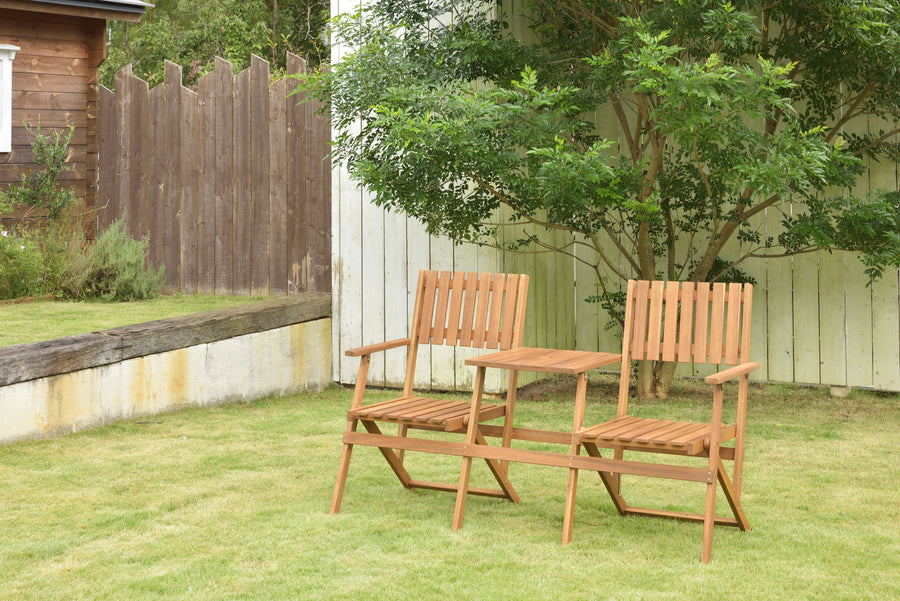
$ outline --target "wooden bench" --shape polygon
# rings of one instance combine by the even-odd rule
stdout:
[[[359,356],[361,360],[350,408],[330,514],[340,511],[353,445],[373,446],[378,448],[404,487],[457,492],[457,484],[433,482],[413,479],[404,467],[404,453],[401,448],[411,429],[435,430],[465,434],[471,417],[470,402],[435,398],[415,394],[413,388],[418,347],[424,344],[496,349],[508,349],[520,346],[526,305],[528,279],[527,275],[428,271],[422,270],[419,276],[409,337],[370,345],[346,351],[347,356]],[[400,397],[363,406],[370,357],[373,353],[407,347],[407,362],[404,386]],[[475,417],[475,428],[470,430],[475,444],[487,444],[478,426],[482,422],[504,417],[501,445],[508,447],[511,439],[512,424],[506,404],[484,405]],[[518,497],[507,477],[506,465],[495,459],[485,459],[500,489],[470,488],[467,493],[505,498],[518,503]],[[442,441],[416,437],[416,451],[443,453]],[[377,423],[397,424],[397,437],[385,436]],[[367,433],[356,432],[359,423],[363,425]],[[510,386],[515,387],[516,382],[511,379]]]
[[[753,287],[749,284],[628,281],[617,415],[615,419],[587,427],[576,426],[574,436],[576,454],[582,445],[591,457],[601,458],[600,448],[613,449],[613,460],[601,464],[600,475],[619,513],[664,517],[704,522],[701,561],[706,564],[711,558],[713,524],[723,524],[750,530],[741,503],[741,490],[749,374],[761,365],[748,361]],[[711,413],[707,420],[692,422],[638,417],[628,413],[631,361],[658,361],[731,366],[705,378],[713,387]],[[649,464],[640,475],[694,481],[705,484],[705,506],[703,514],[637,507],[627,504],[622,493],[621,473],[634,473],[634,462],[624,460],[624,452],[644,452],[702,458],[707,465],[705,469],[666,464]],[[564,527],[564,545],[571,539],[578,474],[578,467],[570,468]],[[723,424],[724,383],[738,379],[737,399],[734,424]],[[716,492],[720,484],[734,517],[715,516]],[[723,459],[734,462],[731,474],[725,469]],[[735,446],[722,446],[733,439]]]

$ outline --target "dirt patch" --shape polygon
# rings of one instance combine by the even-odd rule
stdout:
[[[575,398],[576,376],[554,375],[545,379],[519,387],[516,400],[527,401],[546,401]],[[618,398],[619,373],[601,373],[589,373],[586,398],[590,401],[616,403]],[[711,400],[713,388],[700,378],[676,377],[671,390],[671,398],[676,399],[703,400]],[[630,402],[640,403],[635,394],[634,386],[635,378],[632,376],[629,397]],[[763,385],[751,383],[752,388],[759,388]],[[726,389],[733,388],[736,384],[728,383]]]
[[[560,375],[554,375],[542,380],[528,384],[519,388],[517,392],[517,400],[528,401],[540,401],[557,400],[569,398],[574,398],[577,380],[576,376]],[[588,375],[587,399],[592,400],[616,401],[618,394],[618,374],[610,374],[601,373]]]

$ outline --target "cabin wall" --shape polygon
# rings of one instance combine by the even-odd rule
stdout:
[[[97,186],[97,100],[98,68],[105,55],[105,20],[37,12],[0,9],[0,43],[11,44],[21,47],[12,63],[12,147],[10,153],[0,153],[0,189],[7,189],[10,184],[17,183],[35,164],[30,144],[34,139],[24,124],[39,125],[44,133],[74,125],[75,129],[69,148],[70,171],[61,176],[61,183],[67,187],[74,187],[76,195],[85,199],[86,208],[91,209],[95,206]],[[35,215],[20,207],[11,215],[15,218]]]

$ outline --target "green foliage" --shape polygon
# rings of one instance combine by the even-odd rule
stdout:
[[[34,136],[31,146],[34,157],[34,165],[38,168],[27,172],[20,183],[12,185],[5,194],[6,198],[0,198],[0,215],[11,209],[11,204],[22,204],[46,211],[51,218],[59,217],[61,213],[74,204],[76,197],[73,189],[63,188],[59,183],[59,176],[69,170],[67,163],[70,142],[75,129],[73,125],[66,130],[57,129],[48,135],[43,133],[39,122],[35,129],[26,123],[26,130]]]
[[[30,237],[21,236],[4,229],[0,234],[0,299],[8,299],[41,295],[46,293],[46,284],[44,276],[44,270],[40,246]]]
[[[113,89],[115,73],[125,65],[132,64],[134,74],[146,80],[153,86],[163,81],[165,59],[182,65],[185,83],[192,86],[198,77],[212,70],[216,56],[230,60],[238,70],[248,67],[251,53],[269,59],[275,72],[284,71],[287,51],[303,56],[313,66],[325,60],[327,51],[322,35],[329,10],[329,3],[323,0],[247,0],[203,1],[172,0],[157,3],[139,23],[109,22],[108,56],[101,68],[101,83]]]
[[[76,210],[77,198],[72,189],[65,189],[59,184],[58,177],[68,169],[69,145],[74,129],[56,130],[49,134],[43,134],[40,125],[34,128],[26,125],[27,130],[35,137],[31,145],[36,168],[26,173],[19,184],[11,185],[5,193],[0,193],[0,217],[10,212],[16,203],[46,214],[46,219],[32,222],[25,220],[3,229],[0,239],[0,297],[5,299],[44,295],[57,292],[69,262],[83,249],[84,237]]]
[[[514,250],[538,243],[533,227],[571,231],[575,242],[556,249],[591,265],[599,278],[749,279],[741,269],[745,260],[832,249],[860,251],[873,278],[900,262],[900,210],[895,190],[860,198],[846,193],[863,173],[862,157],[896,159],[900,97],[900,12],[889,0],[788,2],[682,0],[663,2],[530,0],[525,4],[534,42],[514,37],[505,17],[490,4],[456,0],[380,0],[332,21],[333,41],[352,49],[330,70],[299,78],[300,86],[327,103],[338,134],[334,142],[334,158],[345,162],[352,177],[373,192],[376,204],[419,218],[429,232]],[[851,120],[877,117],[886,125],[865,135],[840,135]],[[768,234],[763,211],[779,212],[789,203],[783,235]],[[593,122],[597,110],[603,119],[617,119],[618,140],[601,139]],[[511,217],[508,223],[496,222],[501,206]]]
[[[147,267],[147,240],[137,241],[127,236],[121,221],[115,223],[91,245],[86,239],[83,227],[83,215],[73,191],[60,187],[57,177],[69,168],[66,162],[73,129],[44,136],[39,127],[29,130],[35,137],[32,147],[38,169],[27,174],[21,184],[13,185],[6,194],[0,194],[0,218],[13,208],[14,204],[24,204],[46,212],[46,218],[31,222],[23,220],[0,233],[0,299],[7,299],[50,294],[65,298],[116,300],[132,300],[149,298],[157,294],[163,280],[163,267],[156,272]]]
[[[164,279],[164,266],[155,271],[149,267],[147,257],[148,238],[139,241],[132,238],[126,233],[123,220],[117,220],[95,240],[82,260],[73,261],[66,291],[67,296],[82,299],[95,299],[107,301],[127,301],[147,299],[157,296]]]

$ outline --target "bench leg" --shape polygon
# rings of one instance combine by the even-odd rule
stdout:
[[[330,516],[339,513],[346,482],[353,445],[344,442],[342,449],[337,476],[330,509]],[[358,421],[353,419],[348,425],[348,432],[355,431]]]
[[[486,368],[479,365],[476,371],[466,439],[466,445],[472,445],[476,444],[479,431],[478,418],[483,391]],[[464,456],[463,458],[453,518],[451,526],[451,531],[457,531],[462,525],[473,457]]]
[[[578,475],[579,470],[572,467],[569,471],[567,485],[567,493],[564,516],[564,520],[562,538],[562,546],[568,545],[571,541],[573,532],[574,513]]]
[[[580,454],[581,443],[576,434],[583,425],[585,409],[586,387],[586,372],[578,373],[575,398],[575,412],[573,424],[573,433],[570,454],[574,456]],[[578,474],[578,469],[570,468],[568,473],[567,490],[562,538],[562,545],[566,545],[571,542],[573,530],[574,514]]]
[[[718,484],[715,480],[711,483],[707,484],[707,488],[703,530],[703,539],[701,557],[701,563],[708,564],[711,558],[713,528],[715,521],[715,501]]]

